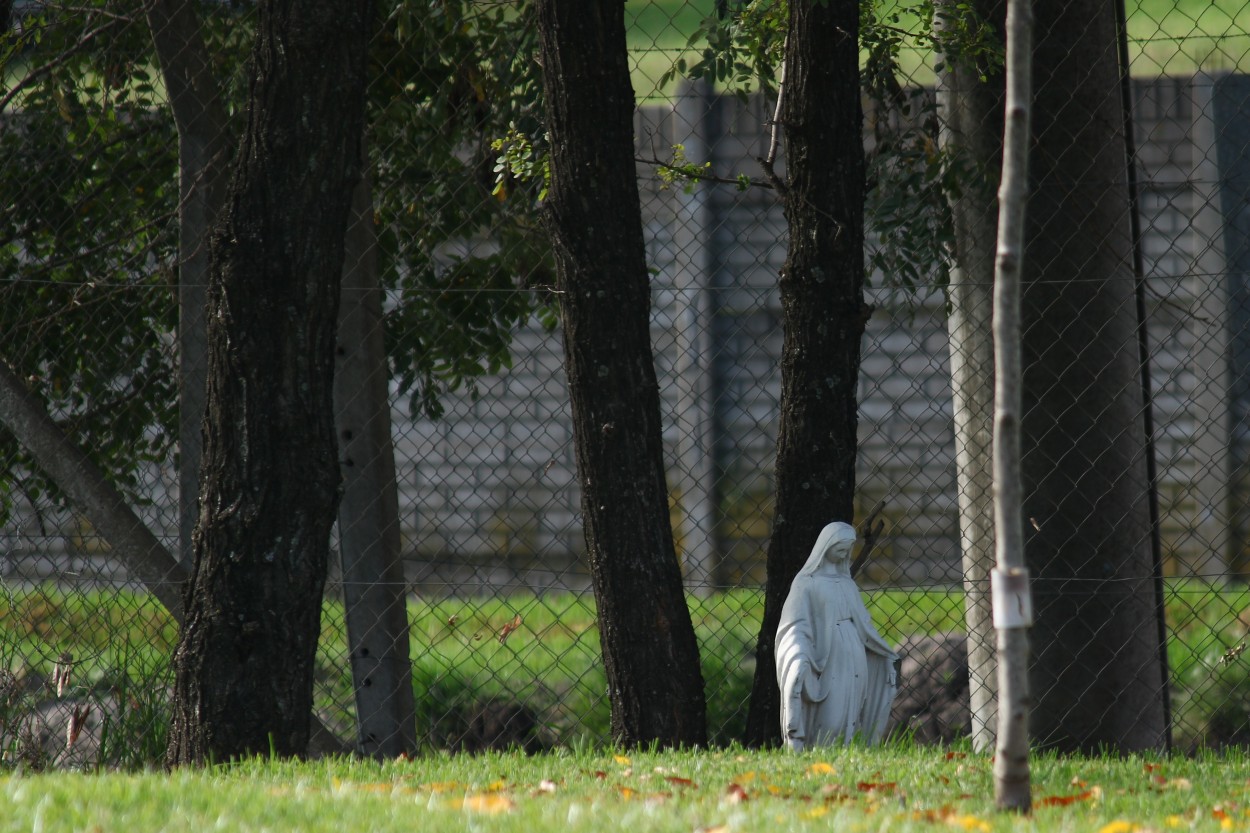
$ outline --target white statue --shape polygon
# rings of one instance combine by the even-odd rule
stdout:
[[[851,550],[857,536],[852,525],[836,521],[824,527],[807,561],[793,582],[782,611],[775,646],[777,676],[781,694],[781,726],[785,745],[797,751],[806,747],[847,743],[857,736],[870,745],[881,740],[897,686],[895,666],[897,655],[875,629],[850,572]]]

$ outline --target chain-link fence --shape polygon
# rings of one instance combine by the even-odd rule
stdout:
[[[318,719],[350,748],[385,749],[386,678],[412,690],[417,738],[424,747],[469,749],[608,741],[610,713],[579,514],[579,490],[550,255],[539,218],[545,150],[536,33],[526,2],[382,2],[368,106],[368,174],[348,243],[338,409],[347,494],[335,542],[345,555],[327,590],[316,689]],[[1182,750],[1250,741],[1250,661],[1242,655],[1250,622],[1250,479],[1250,212],[1250,12],[1235,3],[1129,0],[1126,24],[1130,83],[1121,85],[1115,27],[1091,35],[1112,58],[1112,83],[1091,93],[1131,107],[1131,142],[1112,126],[1088,157],[1133,153],[1131,173],[1077,165],[1037,187],[1080,227],[1097,225],[1090,193],[1124,185],[1110,267],[1041,263],[1027,297],[1059,355],[1027,340],[1025,443],[1035,462],[1029,533],[1068,528],[1058,552],[1093,534],[1085,517],[1119,510],[1099,499],[1079,511],[1057,499],[1043,457],[1082,496],[1088,480],[1139,479],[1127,513],[1158,505],[1138,543],[1150,550],[1147,582],[1165,616],[1171,735]],[[205,274],[200,184],[234,149],[252,21],[251,2],[194,3],[224,127],[193,148],[198,123],[175,120],[172,85],[161,73],[186,33],[139,2],[15,2],[7,8],[0,115],[0,311],[4,361],[73,444],[86,450],[176,562],[188,563],[198,442],[196,294]],[[967,627],[964,580],[992,550],[985,476],[993,376],[986,362],[989,284],[960,200],[991,202],[987,159],[968,152],[997,128],[953,118],[990,47],[965,64],[936,56],[928,5],[878,10],[885,46],[866,50],[865,135],[870,154],[868,323],[859,382],[857,522],[876,521],[873,550],[859,577],[878,626],[904,656],[894,724],[923,740],[954,739],[972,728],[972,705],[993,691],[983,658],[994,636]],[[672,522],[702,656],[712,740],[728,742],[744,735],[772,514],[783,314],[777,288],[788,239],[781,198],[757,182],[774,133],[775,66],[742,62],[697,79],[711,38],[781,39],[783,30],[749,28],[761,4],[629,2],[640,197],[652,282],[652,346],[660,387]],[[177,624],[33,454],[16,426],[0,435],[0,754],[6,762],[145,764],[162,757]],[[1096,365],[1078,384],[1138,397],[1128,421],[1142,428],[1129,461],[1081,442],[1118,418],[1047,398],[1081,363]],[[1043,605],[1111,580],[1093,561],[1040,575]],[[1117,283],[1133,288],[1082,325],[1057,284]],[[1081,146],[1090,122],[1059,114],[1039,147]],[[1148,368],[1145,410],[1137,358],[1119,382],[1108,368],[1141,337]],[[381,587],[406,602],[400,619],[367,591]],[[1075,676],[1097,677],[1087,653],[1072,649]],[[384,348],[389,376],[381,389],[367,384]],[[1115,317],[1133,342],[1105,347]],[[1090,68],[1071,98],[1101,77]],[[391,429],[370,433],[382,412]],[[394,643],[368,654],[379,635]]]

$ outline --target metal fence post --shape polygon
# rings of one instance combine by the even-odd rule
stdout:
[[[405,579],[400,552],[401,542],[388,391],[388,373],[383,342],[381,292],[378,282],[371,188],[367,176],[356,186],[346,244],[334,396],[344,490],[338,517],[346,623],[357,712],[358,752],[378,757],[391,757],[415,751],[415,708],[410,664]]]
[[[679,470],[674,484],[679,493],[681,550],[685,563],[686,585],[696,593],[709,594],[716,582],[715,498],[714,487],[716,473],[712,402],[710,333],[711,213],[711,185],[698,184],[691,191],[678,194],[674,240],[678,317],[676,379],[678,390],[678,450]],[[712,101],[706,82],[684,82],[677,94],[673,117],[675,139],[680,137],[687,159],[698,164],[710,160],[710,148],[706,138],[707,120]]]

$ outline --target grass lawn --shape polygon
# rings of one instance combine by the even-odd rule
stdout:
[[[0,780],[0,833],[7,831],[302,831],[573,831],[623,830],[710,833],[819,830],[868,831],[1077,831],[1095,833],[1244,830],[1250,823],[1250,763],[1243,754],[1189,760],[1144,758],[1104,759],[1036,757],[1031,767],[1035,810],[1029,818],[995,813],[990,759],[964,751],[894,745],[885,749],[841,748],[810,751],[801,755],[737,750],[671,753],[560,752],[543,755],[437,756],[384,763],[335,760],[308,763],[252,762],[216,769],[125,775],[17,775]]]
[[[1126,0],[1131,72],[1135,77],[1187,76],[1199,69],[1215,72],[1250,72],[1250,4],[1242,0]],[[683,56],[689,57],[693,51],[687,45],[688,37],[714,8],[714,0],[631,0],[625,5],[636,96],[640,101],[662,99],[672,95],[672,86],[660,88],[657,81]],[[920,86],[934,83],[931,54],[925,48],[904,48],[898,58],[903,76]],[[911,31],[920,31],[915,17],[904,13],[900,23]],[[879,0],[881,8],[912,6],[901,0]]]
[[[579,749],[606,744],[610,735],[606,683],[591,597],[565,594],[410,601],[409,608],[414,689],[419,729],[426,750],[454,746],[477,705],[495,699],[523,705],[535,714],[545,742]],[[70,654],[75,664],[68,697],[127,702],[107,736],[112,751],[101,757],[110,765],[134,769],[160,760],[163,753],[170,656],[177,632],[166,614],[145,594],[68,593],[51,589],[29,589],[0,600],[0,669],[27,681],[26,693],[10,703],[0,698],[0,758],[13,761],[20,740],[4,721],[51,699],[49,683],[58,656]],[[1237,654],[1250,616],[1250,589],[1171,579],[1167,591],[1172,698],[1178,750],[1199,747],[1211,731],[1225,738],[1250,734],[1250,654]],[[712,741],[721,745],[741,737],[754,667],[753,651],[763,607],[760,592],[746,589],[689,600],[701,651]],[[963,597],[957,588],[873,590],[865,594],[879,630],[895,645],[909,635],[963,630]],[[353,734],[354,706],[341,604],[329,600],[324,609],[316,692],[319,714],[345,738]]]

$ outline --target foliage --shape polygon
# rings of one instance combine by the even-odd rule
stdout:
[[[866,160],[868,187],[865,209],[868,238],[868,274],[878,276],[883,286],[915,292],[946,284],[955,239],[949,203],[982,175],[974,160],[961,159],[939,149],[935,100],[904,77],[899,63],[902,50],[920,47],[946,56],[946,60],[976,67],[984,76],[1001,66],[1002,54],[991,29],[968,4],[938,6],[933,0],[917,0],[908,4],[861,3],[860,40],[863,62],[861,81],[869,107],[870,142]],[[733,4],[724,1],[689,37],[689,46],[703,45],[702,57],[692,63],[680,57],[663,80],[664,84],[681,75],[707,81],[744,98],[754,90],[775,97],[783,83],[779,74],[784,58],[787,4],[784,0],[741,0]],[[662,176],[690,181],[709,178],[705,172],[675,159]],[[739,174],[739,184],[751,181]]]
[[[539,134],[541,77],[531,56],[537,48],[534,22],[528,3],[502,4],[457,0],[424,5],[406,0],[391,3],[373,51],[373,79],[369,100],[370,142],[374,164],[375,217],[383,259],[382,275],[391,292],[387,319],[388,351],[401,391],[412,394],[414,413],[441,416],[440,395],[467,385],[472,392],[475,378],[510,366],[511,332],[536,310],[537,294],[516,290],[553,284],[543,234],[533,221],[535,205],[545,191],[545,178],[534,160],[543,154],[527,137]]]
[[[0,210],[0,329],[13,334],[2,355],[73,437],[132,500],[141,501],[145,472],[169,460],[177,440],[177,142],[140,0],[100,0],[71,4],[49,0],[26,8],[13,28],[0,34],[0,67],[9,104],[0,138],[0,186],[11,198]],[[537,132],[538,69],[525,56],[534,36],[527,11],[475,0],[426,4],[411,0],[388,3],[374,50],[374,77],[369,106],[381,272],[390,292],[386,324],[392,366],[402,391],[413,394],[414,410],[437,417],[439,395],[508,365],[511,332],[536,309],[536,296],[517,287],[547,283],[547,254],[530,218],[536,189],[511,174],[495,186],[493,140],[514,129]],[[208,53],[237,129],[246,81],[245,62],[252,38],[250,4],[198,3]],[[37,513],[46,494],[59,504],[64,496],[33,465],[8,433],[0,430],[0,521],[24,498]],[[555,322],[549,310],[539,309],[548,325]]]
[[[6,341],[3,358],[47,404],[50,411],[117,483],[136,495],[141,465],[166,458],[174,432],[176,389],[168,337],[176,323],[174,302],[177,186],[176,139],[171,122],[153,106],[159,94],[146,54],[150,38],[144,26],[133,23],[140,4],[114,4],[107,14],[102,3],[73,15],[50,6],[27,16],[0,41],[0,73],[15,80],[0,140],[0,188],[9,197],[0,208],[0,330],[13,335]],[[0,520],[22,495],[34,505],[44,491],[57,491],[36,472],[8,433],[0,430],[0,456],[11,468],[0,480]],[[60,62],[40,74],[33,71],[54,55]],[[82,31],[99,32],[83,46]]]
[[[1176,745],[1184,752],[1208,746],[1250,743],[1250,654],[1246,654],[1247,632],[1250,628],[1250,589],[1244,586],[1218,586],[1195,580],[1172,580],[1165,590],[1165,616],[1169,629],[1168,658],[1172,679],[1172,698]]]

